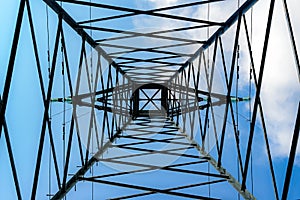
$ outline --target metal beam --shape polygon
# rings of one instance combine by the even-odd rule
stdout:
[[[184,189],[188,188],[197,187],[201,186],[210,185],[223,182],[227,180],[221,179],[220,180],[210,181],[199,183],[187,185],[181,186],[165,189],[163,190],[171,191]],[[149,195],[159,193],[155,191],[151,191],[149,192],[140,193],[136,194],[130,195],[114,198],[110,199],[112,200],[129,199],[136,197],[147,196]],[[205,198],[209,198],[211,197],[207,197]],[[201,199],[203,199],[202,197]]]
[[[244,168],[242,176],[242,190],[246,190],[246,182],[248,169],[253,139],[255,126],[257,113],[259,101],[260,101],[260,94],[263,76],[264,69],[266,57],[268,46],[270,32],[274,8],[275,0],[271,0],[270,5],[268,17],[266,30],[265,35],[264,43],[261,61],[257,86],[257,87],[254,104],[253,113],[250,126],[250,129],[248,141],[247,150]]]
[[[231,93],[233,81],[233,76],[236,60],[237,52],[239,37],[241,21],[241,17],[242,17],[240,14],[238,21],[235,39],[234,47],[231,65],[229,77],[229,80],[226,80],[227,94],[227,99],[224,116],[223,122],[221,139],[219,156],[218,160],[218,164],[220,167],[221,163],[222,155],[223,150],[224,140],[226,130],[228,113],[229,108],[230,108],[235,136],[236,140],[237,138],[237,132],[235,124],[235,119],[234,117],[232,103],[230,98],[229,98]],[[242,164],[239,147],[237,144],[238,156],[239,156],[240,166],[242,170]],[[226,76],[227,73],[224,65],[224,72],[226,78],[227,74]]]
[[[161,35],[149,33],[145,33],[132,31],[115,29],[110,28],[106,28],[93,26],[80,26],[80,28],[93,30],[98,31],[114,33],[117,33],[127,35],[131,35],[134,37],[146,37],[159,39],[166,40],[176,41],[187,42],[195,44],[204,43],[204,41],[193,40],[189,39],[174,37]]]
[[[23,20],[23,16],[25,5],[25,0],[21,0],[20,3],[15,29],[14,34],[11,50],[10,55],[6,76],[4,88],[2,98],[0,113],[0,136],[2,131],[2,126],[4,123],[5,114],[10,88],[12,78],[17,50],[20,34],[22,22]]]
[[[151,10],[148,10],[148,12],[156,12],[170,10],[181,8],[191,7],[192,6],[201,5],[210,4],[214,2],[220,2],[225,0],[208,0],[206,1],[201,1],[178,5],[171,6],[160,8],[155,9]],[[80,24],[87,23],[91,23],[95,22],[108,20],[121,18],[134,16],[139,15],[136,13],[126,13],[128,14],[124,14],[107,17],[94,19],[82,21],[78,23]]]
[[[79,26],[75,20],[54,0],[43,0],[47,5],[51,7],[53,11],[57,13],[57,15],[61,15],[64,21],[76,32],[87,42],[97,51],[100,52],[103,57],[111,64],[116,68],[118,68],[119,72],[124,75],[124,76],[130,80],[130,76],[129,78],[126,74],[114,61],[94,40],[89,34],[85,32],[83,28],[79,27]]]
[[[252,200],[257,199],[247,190],[241,190],[241,185],[226,169],[221,166],[219,166],[216,160],[199,145],[195,140],[190,138],[181,128],[177,126],[179,131],[182,133],[180,134],[186,136],[186,139],[198,150],[200,154],[206,157],[207,157],[208,162],[222,175],[228,177],[227,180],[234,188],[238,193],[242,195],[244,199],[248,200]],[[175,123],[174,124],[175,126]]]
[[[131,188],[133,189],[146,191],[158,193],[170,195],[182,197],[196,199],[213,200],[217,200],[216,198],[212,198],[203,196],[196,195],[172,191],[169,189],[159,189],[142,186],[129,184],[116,182],[110,181],[102,180],[91,178],[83,178],[82,176],[81,180],[89,181],[99,183],[111,185],[120,187]]]
[[[184,70],[188,65],[190,63],[197,58],[200,54],[202,52],[206,49],[212,44],[234,24],[239,18],[239,16],[241,16],[249,10],[258,0],[247,0],[236,12],[232,14],[224,24],[197,50],[191,58],[187,60],[185,64],[170,78],[169,82],[177,76],[177,74]]]
[[[299,135],[300,119],[300,101],[298,105],[298,110],[296,119],[294,132],[291,146],[289,158],[286,174],[283,191],[281,200],[286,200],[288,196],[289,187],[290,185],[290,181],[292,174],[294,162],[296,155],[297,146],[298,142]]]
[[[106,152],[107,149],[111,147],[112,144],[121,133],[122,132],[121,130],[123,129],[121,129],[117,131],[110,140],[106,142],[104,146],[92,157],[86,162],[84,166],[82,166],[72,178],[66,183],[64,188],[60,189],[51,199],[54,200],[58,200],[64,198],[66,195],[76,184],[93,165],[97,162],[98,162],[98,158],[100,158],[102,154]],[[124,128],[129,124],[130,124],[131,121],[129,121],[122,127]]]
[[[61,33],[62,27],[62,21],[60,17],[59,16],[59,20],[56,35],[54,51],[49,79],[48,89],[46,98],[44,106],[44,112],[42,126],[39,143],[38,152],[36,161],[36,165],[34,175],[33,185],[32,186],[31,199],[35,199],[36,197],[36,193],[38,185],[39,176],[43,150],[44,146],[45,135],[49,108],[53,85],[56,66],[56,60],[58,52],[59,41]]]
[[[12,148],[10,140],[8,128],[6,122],[5,118],[4,121],[4,125],[3,123],[4,131],[5,141],[6,141],[8,153],[11,167],[13,177],[15,185],[16,193],[17,196],[19,200],[23,199],[22,198],[22,197],[19,184],[17,173],[16,167],[13,154]],[[0,95],[0,110],[1,108],[2,100]]]
[[[30,29],[33,46],[36,63],[37,70],[39,79],[41,93],[43,101],[43,104],[45,107],[46,103],[46,98],[44,84],[43,79],[41,66],[39,57],[37,41],[35,35],[35,33],[33,19],[29,0],[26,0],[26,4]],[[51,122],[49,118],[49,114],[47,113],[46,119],[48,127],[49,136],[52,154],[57,181],[57,184],[59,188],[60,186],[60,180],[58,164],[56,155],[56,151],[54,143],[53,135],[52,131]]]
[[[298,79],[300,82],[300,65],[299,58],[296,45],[295,39],[294,35],[291,21],[286,0],[282,0],[282,1],[284,5],[284,9],[285,13],[288,26],[288,28],[290,36],[291,43],[293,48],[293,52],[296,66],[297,67],[298,75]]]
[[[166,14],[162,13],[158,13],[152,10],[141,10],[124,7],[110,5],[97,3],[83,1],[77,0],[61,0],[64,2],[73,3],[73,4],[89,6],[95,7],[108,9],[126,12],[136,13],[134,14],[136,15],[140,14],[153,16],[170,19],[183,21],[187,22],[191,22],[205,24],[212,25],[210,26],[217,25],[223,25],[223,23],[219,22],[214,22],[206,20],[197,19],[193,18],[183,17],[182,16]]]
[[[263,112],[263,108],[262,107],[260,99],[258,102],[259,106],[261,121],[262,126],[264,134],[264,137],[266,145],[267,152],[269,163],[272,179],[275,196],[276,200],[279,200],[279,196],[278,191],[276,180],[275,173],[273,165],[271,153],[268,136],[266,126],[265,120]],[[254,61],[251,47],[251,43],[249,35],[245,16],[243,16],[244,23],[246,36],[248,45],[248,49],[250,57],[251,63],[251,68],[253,75],[255,85],[257,88],[257,79],[254,65]]]

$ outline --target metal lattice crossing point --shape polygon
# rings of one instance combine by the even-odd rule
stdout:
[[[210,158],[209,155],[203,155],[197,150],[197,146],[189,141],[186,135],[180,132],[173,122],[161,116],[157,116],[152,118],[146,117],[139,117],[130,123],[124,134],[121,134],[118,138],[115,145],[111,147],[123,150],[115,154],[111,152],[107,155],[99,159],[99,162],[111,164],[112,168],[116,169],[114,173],[106,174],[98,176],[81,178],[83,180],[92,181],[96,183],[108,184],[113,186],[134,189],[140,192],[124,196],[113,197],[112,199],[128,199],[128,198],[152,196],[158,193],[163,194],[164,198],[171,198],[175,196],[196,199],[218,199],[222,196],[221,192],[214,197],[200,196],[201,192],[196,192],[197,190],[201,191],[201,186],[226,183],[230,178],[225,174],[220,174],[217,170],[207,173],[207,165]],[[159,174],[159,178],[145,185],[144,180],[150,180],[155,173]],[[192,188],[194,190],[193,194],[188,194],[184,191]],[[130,182],[117,181],[119,176],[121,180],[126,180]],[[115,181],[110,181],[111,177]],[[190,170],[185,168],[189,166]]]
[[[158,84],[142,84],[141,86],[137,85],[137,89],[134,92],[132,96],[132,103],[131,107],[133,108],[132,113],[133,118],[140,116],[159,115],[167,115],[166,111],[168,110],[168,89],[166,86]]]
[[[10,192],[12,183],[16,195],[4,194],[2,198],[29,199],[222,199],[288,199],[289,190],[295,196],[293,188],[300,182],[293,175],[299,138],[300,108],[299,101],[294,104],[295,121],[289,122],[292,134],[289,155],[285,160],[285,178],[278,177],[278,169],[283,167],[274,158],[274,133],[267,132],[273,125],[265,108],[264,87],[271,88],[265,80],[265,72],[273,55],[269,55],[275,6],[275,0],[266,0],[260,4],[255,0],[224,1],[220,0],[200,1],[168,1],[158,6],[156,1],[142,1],[137,4],[133,1],[55,0],[32,1],[20,0],[12,42],[0,98],[0,137],[7,149],[6,155],[9,160],[10,179],[4,189]],[[25,135],[14,131],[23,115],[15,116],[13,124],[11,120],[15,108],[20,107],[17,92],[18,78],[13,80],[14,74],[23,67],[20,63],[34,67],[36,84],[32,86],[31,93],[39,91],[37,97],[31,95],[30,100],[36,104],[33,109],[44,111],[34,119],[28,118],[24,124],[41,123],[40,128],[34,136],[26,133],[32,143],[35,163],[30,167],[20,167],[32,162],[32,157],[26,155],[16,147],[20,139],[15,137]],[[296,67],[295,81],[299,80],[300,66],[293,24],[287,0],[280,7],[284,12],[288,36],[280,39],[292,44],[288,50]],[[263,37],[256,41],[262,41],[260,49],[253,44],[258,36],[253,33],[254,24],[263,24]],[[253,16],[256,6],[262,6],[267,14],[265,19],[255,23]],[[46,6],[45,16],[35,12],[40,5]],[[31,46],[20,54],[20,46],[29,41]],[[47,38],[39,34],[40,30],[47,32]],[[29,161],[17,160],[21,154]],[[264,168],[256,164],[265,161]],[[29,75],[25,74],[22,78],[21,84]],[[22,111],[28,104],[22,102]],[[46,24],[39,22],[44,16]],[[23,174],[31,174],[31,180]],[[32,171],[24,173],[27,168]]]

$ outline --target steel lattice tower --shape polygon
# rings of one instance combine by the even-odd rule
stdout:
[[[272,24],[275,0],[263,0],[269,3],[266,8],[267,18],[264,24],[262,48],[258,50],[253,48],[252,42],[256,36],[252,34],[252,11],[258,0],[238,1],[238,5],[215,16],[214,4],[222,8],[233,2],[217,0],[176,3],[170,6],[148,9],[131,7],[121,6],[114,3],[106,4],[99,1],[77,0],[43,0],[47,13],[47,30],[48,38],[40,36],[35,24],[39,17],[32,8],[34,1],[20,0],[19,8],[9,56],[1,98],[0,127],[0,137],[5,143],[17,199],[28,199],[24,192],[30,190],[30,199],[39,199],[43,197],[51,199],[191,199],[255,199],[258,193],[263,193],[263,189],[255,187],[260,178],[253,175],[253,162],[258,158],[253,150],[261,149],[267,159],[266,169],[273,195],[267,199],[287,199],[291,181],[299,135],[300,114],[298,105],[295,119],[293,123],[293,135],[285,170],[283,183],[278,182],[270,145],[268,122],[265,117],[261,95]],[[17,58],[24,24],[28,27],[32,47],[25,49],[33,56],[37,78],[36,84],[40,88],[39,95],[35,97],[42,107],[43,112],[38,137],[29,139],[37,141],[34,167],[31,171],[32,182],[25,187],[20,185],[23,173],[14,157],[14,142],[11,138],[13,123],[7,123],[6,116],[9,112],[10,88],[14,83],[13,74],[20,67],[14,62]],[[287,1],[281,0],[289,35],[284,40],[289,43],[299,79],[299,60],[296,42]],[[130,26],[130,19],[137,19],[142,16],[146,19],[139,29],[125,29]],[[185,8],[199,9],[206,14],[200,15],[183,12]],[[48,44],[48,57],[44,59],[45,44],[46,39]],[[250,80],[245,88],[241,86],[242,78]],[[255,62],[253,51],[259,52],[259,62]],[[157,23],[165,20],[166,27],[155,27]],[[247,73],[242,73],[242,67],[246,63]],[[48,23],[51,17],[55,19],[55,25]],[[197,36],[189,38],[191,32]],[[299,185],[299,180],[294,180],[294,183]]]

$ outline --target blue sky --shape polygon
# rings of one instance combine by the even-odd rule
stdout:
[[[282,52],[278,49],[289,49],[288,33],[286,27],[281,2],[277,1],[274,16],[273,30],[270,40],[270,50],[267,58],[265,78],[262,91],[262,102],[265,109],[265,113],[270,136],[271,146],[279,192],[281,193],[283,186],[290,140],[293,129],[297,106],[300,97],[299,84],[290,50]],[[7,107],[6,118],[10,134],[22,194],[24,199],[29,199],[31,191],[39,137],[42,122],[43,110],[42,97],[41,97],[28,22],[27,12],[25,12],[23,21],[9,100]],[[16,0],[0,2],[0,92],[2,93],[15,23],[19,4]],[[259,120],[257,127],[253,144],[259,147],[254,149],[253,156],[256,158],[253,163],[255,185],[254,192],[258,199],[265,199],[273,195],[270,175],[267,165],[267,159],[263,145],[262,134]],[[33,0],[31,6],[42,66],[45,89],[47,86],[47,52],[46,7],[42,1]],[[3,133],[0,140],[0,193],[3,199],[16,199],[15,190],[12,177]],[[263,37],[268,5],[267,1],[260,1],[254,8],[254,29],[253,46],[255,57],[255,62],[259,64]],[[67,47],[70,53],[70,63],[73,79],[75,83],[81,40],[65,23],[64,28],[66,36]],[[47,135],[43,157],[37,199],[47,199],[48,188],[49,148],[49,140]],[[62,111],[62,105],[56,104],[52,106],[54,136],[57,142],[58,159],[61,168],[63,147],[61,134],[62,114],[56,114]],[[142,30],[146,27],[150,30],[166,26],[165,22],[155,21],[155,25],[146,17],[124,21],[119,24],[122,28],[129,30]],[[103,2],[129,7],[142,8],[153,8],[161,6],[165,6],[184,1],[171,0],[162,2],[153,0],[147,1],[107,1]],[[289,195],[289,199],[300,199],[299,187],[300,183],[297,179],[300,175],[299,153],[294,168]],[[299,4],[298,0],[289,1],[298,49],[300,45],[299,40],[300,27],[296,25],[300,19],[296,9]],[[54,82],[53,97],[62,97],[62,81],[61,68],[58,64]],[[50,40],[50,49],[52,53],[57,23],[57,16],[49,10]],[[245,51],[245,56],[242,60],[245,66],[240,74],[246,78],[241,80],[240,86],[241,94],[247,95],[246,86],[249,60]],[[204,10],[199,9],[183,10],[182,13],[191,13],[192,17],[205,17]],[[84,10],[74,9],[74,14],[80,19],[88,18],[88,8]],[[231,154],[235,155],[235,151],[229,147],[234,145],[229,137],[225,151],[230,159]],[[219,20],[222,9],[217,6],[211,15],[213,19]],[[230,33],[234,32],[234,26],[224,38],[224,45],[229,47],[231,38]],[[236,5],[236,1],[228,1],[230,6],[223,8],[224,13],[231,13],[231,5]],[[50,170],[52,174],[51,182],[52,192],[56,188],[54,176],[54,170]],[[229,158],[223,163],[231,169],[237,164],[231,162]],[[248,113],[248,104],[240,104],[240,108],[244,113]],[[70,119],[72,105],[67,105],[67,120]],[[111,15],[118,13],[102,9],[101,14]],[[110,193],[116,192],[114,188],[104,186],[104,190]],[[247,123],[240,117],[242,129],[247,130]],[[91,184],[86,186],[82,186],[82,192],[91,190]],[[106,27],[113,28],[113,24],[107,23],[100,24]],[[197,37],[197,32],[193,31],[187,37]],[[76,171],[77,167],[73,166],[69,171]],[[230,52],[225,52],[230,62]],[[194,52],[195,48],[183,50]],[[74,157],[73,163],[78,163],[78,159]],[[70,195],[77,195],[81,193],[74,192]],[[59,54],[58,63],[62,62]],[[67,10],[68,5],[63,4]]]

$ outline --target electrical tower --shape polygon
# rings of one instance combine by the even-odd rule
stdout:
[[[154,1],[129,2],[78,0],[44,0],[40,2],[20,0],[10,50],[8,55],[1,89],[0,136],[8,159],[9,172],[15,199],[247,199],[262,197],[267,188],[266,199],[287,199],[291,188],[300,186],[293,173],[297,152],[300,118],[299,95],[296,96],[295,118],[288,134],[292,135],[288,156],[284,164],[284,173],[276,167],[269,131],[270,122],[266,117],[262,95],[267,60],[273,57],[268,54],[274,16],[275,0],[264,0],[266,20],[254,21],[255,10],[259,0],[229,1],[216,0],[204,1],[174,1],[151,8]],[[14,127],[18,126],[18,113],[13,113],[14,102],[22,102],[11,89],[17,84],[14,75],[21,68],[33,68],[36,77],[32,86],[35,95],[29,97],[33,105],[27,103],[22,106],[41,111],[38,119],[28,119],[24,122],[36,127],[36,137],[27,136],[26,140],[33,141],[34,157],[24,152],[23,161],[13,156],[21,153],[16,146],[25,133],[14,132]],[[292,17],[286,0],[276,2],[283,12],[288,34],[283,40],[290,45],[290,49],[280,49],[289,52],[296,72],[294,79],[299,82],[299,59]],[[257,35],[253,34],[254,23],[262,24],[260,49],[254,43]],[[29,170],[22,169],[22,162],[31,162],[33,167]],[[264,159],[264,172],[254,165]],[[22,40],[29,40],[29,46],[24,47]],[[44,5],[45,10],[38,10],[38,4]],[[20,50],[24,56],[18,60]],[[259,182],[267,183],[265,189]],[[267,98],[281,98],[276,95]]]

